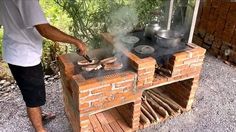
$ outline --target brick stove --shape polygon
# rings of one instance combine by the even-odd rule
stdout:
[[[167,68],[171,71],[171,75],[167,76],[155,73],[156,60],[151,57],[141,58],[134,54],[124,47],[115,48],[127,59],[124,59],[128,62],[127,66],[120,71],[103,74],[98,73],[93,76],[87,77],[87,75],[78,70],[77,61],[82,58],[75,54],[70,54],[59,56],[59,61],[62,80],[64,98],[65,110],[74,132],[75,131],[135,131],[149,126],[156,123],[145,124],[141,123],[140,120],[142,97],[145,91],[152,89],[158,89],[166,96],[174,101],[185,111],[190,110],[194,100],[194,96],[198,87],[199,79],[205,53],[206,50],[194,44],[188,44],[187,48],[183,51],[176,53],[172,55],[168,64],[167,63]],[[89,53],[90,56],[95,56],[101,59],[112,55],[111,50],[98,49]],[[107,44],[113,45],[114,43],[112,36],[108,34],[101,34]],[[161,122],[166,119],[162,118]]]

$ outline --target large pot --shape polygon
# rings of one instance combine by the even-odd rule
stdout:
[[[183,34],[180,33],[172,30],[160,30],[156,32],[154,39],[155,42],[156,40],[156,42],[160,47],[169,48],[173,48],[179,45],[180,44],[183,37]]]

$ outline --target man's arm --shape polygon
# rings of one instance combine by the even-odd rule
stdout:
[[[53,41],[55,41],[67,43],[73,44],[78,48],[80,49],[81,53],[81,55],[84,55],[86,52],[86,47],[84,43],[80,40],[61,31],[55,27],[50,25],[51,24],[40,24],[35,26],[38,32],[44,37]]]

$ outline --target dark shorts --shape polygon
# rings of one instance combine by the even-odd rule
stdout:
[[[46,96],[45,89],[44,78],[43,69],[41,64],[35,66],[29,67],[24,67],[8,64],[11,71],[15,80],[16,80],[17,84],[18,85],[20,89],[27,107],[38,107],[44,105],[46,101]]]

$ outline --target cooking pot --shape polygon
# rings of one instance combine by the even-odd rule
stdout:
[[[161,29],[160,25],[156,22],[152,22],[148,24],[147,24],[145,28],[144,35],[145,37],[149,38],[153,38],[153,37],[157,31],[159,31]]]
[[[180,44],[184,34],[182,34],[176,31],[170,30],[161,30],[157,31],[153,39],[160,47],[169,48],[173,48],[179,45]]]

